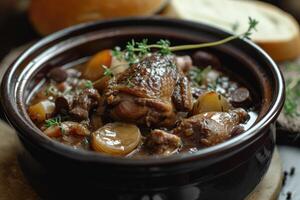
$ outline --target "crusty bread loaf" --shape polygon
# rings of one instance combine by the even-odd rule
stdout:
[[[277,61],[281,61],[295,58],[300,55],[300,33],[298,24],[292,16],[278,8],[270,4],[257,1],[227,0],[172,0],[169,7],[166,12],[166,15],[186,19],[200,22],[212,25],[225,30],[237,33],[243,32],[247,29],[248,23],[248,17],[256,18],[259,22],[257,29],[258,31],[251,36],[252,39],[270,54],[273,59]]]
[[[59,30],[72,25],[84,22],[93,21],[101,19],[106,19],[115,17],[134,16],[140,16],[151,15],[160,10],[167,2],[166,0],[31,0],[29,7],[29,17],[36,30],[43,35],[45,35]]]

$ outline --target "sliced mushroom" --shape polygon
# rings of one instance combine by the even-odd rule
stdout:
[[[125,155],[129,153],[135,149],[141,141],[141,135],[140,131],[138,127],[132,124],[123,123],[115,122],[116,123],[111,123],[107,124],[91,134],[91,144],[93,149],[98,152],[103,152],[112,155]]]
[[[200,51],[196,51],[192,56],[194,65],[197,66],[201,67],[205,67],[210,66],[214,68],[219,68],[221,65],[221,63],[219,59],[214,55],[210,53],[204,51],[198,50]]]
[[[196,115],[205,112],[227,112],[231,107],[231,106],[227,99],[223,96],[213,91],[209,91],[211,92],[208,92],[201,94],[196,102],[194,103],[192,111],[192,115]]]
[[[248,89],[244,87],[241,87],[232,92],[231,97],[231,104],[235,107],[247,107],[251,104],[251,100],[250,93]]]
[[[63,82],[68,78],[68,74],[64,69],[60,68],[56,67],[58,68],[54,68],[48,73],[48,77],[53,80],[59,83]]]

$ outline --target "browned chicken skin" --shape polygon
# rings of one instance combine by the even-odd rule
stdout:
[[[140,125],[155,126],[174,126],[176,119],[176,115],[178,111],[189,111],[192,107],[192,96],[191,96],[189,80],[186,78],[181,70],[176,67],[174,56],[162,56],[157,54],[153,54],[146,57],[140,62],[132,66],[109,83],[106,93],[107,104],[110,106],[110,116],[116,120],[139,123]]]
[[[193,146],[193,145],[197,146],[200,144],[204,146],[211,146],[223,142],[228,139],[237,134],[236,131],[242,131],[239,125],[247,120],[248,116],[247,112],[243,108],[239,108],[226,112],[212,112],[202,113],[183,120],[180,123],[173,131],[174,134],[179,135],[188,146]]]

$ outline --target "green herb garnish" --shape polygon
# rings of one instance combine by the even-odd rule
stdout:
[[[62,118],[59,116],[57,117],[46,120],[45,121],[45,127],[47,128],[54,127],[58,126],[60,128],[61,134],[65,135],[63,134],[65,134],[65,130],[62,125]]]
[[[205,78],[210,71],[211,71],[212,67],[210,66],[207,67],[203,69],[202,69],[195,67],[190,70],[189,75],[189,76],[193,81],[194,82],[198,83],[199,85],[203,84],[203,83],[205,80]]]
[[[89,80],[88,79],[85,83],[85,87],[89,89],[93,88],[93,83]]]
[[[114,76],[112,71],[107,67],[106,66],[102,66],[104,67],[104,76],[112,78]]]
[[[172,46],[169,40],[165,40],[161,39],[155,44],[148,44],[148,39],[144,39],[140,42],[137,42],[133,39],[127,43],[126,48],[122,51],[120,47],[115,47],[112,51],[112,55],[119,60],[124,60],[130,65],[137,63],[142,58],[148,54],[150,54],[152,49],[156,49],[159,54],[163,55],[167,55],[173,53],[171,52],[186,50],[196,49],[215,46],[227,43],[238,38],[248,38],[256,28],[258,21],[249,17],[249,25],[247,31],[243,33],[238,35],[230,36],[224,39],[218,41],[205,43],[184,45]],[[107,67],[103,65],[104,69],[104,76],[92,83],[94,85],[98,83],[105,77],[109,77],[112,78],[114,75],[111,70]],[[211,68],[208,68],[204,70],[200,70],[195,72],[195,78],[197,83],[200,83],[205,75],[204,73]],[[126,84],[130,87],[134,86],[130,80]]]
[[[112,51],[112,55],[119,60],[123,59],[122,58],[122,53],[121,48],[117,46],[118,47],[115,47]]]
[[[45,92],[45,96],[50,96],[51,95],[55,96],[59,93],[58,92],[57,88],[52,85],[50,85],[46,88]]]
[[[61,124],[61,117],[59,116],[60,117],[53,118],[46,120],[45,121],[45,127],[47,128],[55,126],[60,126]]]

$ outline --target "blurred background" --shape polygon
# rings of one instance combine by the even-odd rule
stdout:
[[[11,49],[66,27],[83,22],[106,19],[125,16],[148,15],[161,14],[167,7],[170,0],[86,0],[82,1],[78,0],[0,0],[0,59],[4,57]],[[276,5],[292,14],[299,22],[300,19],[300,0],[266,0],[266,2]]]

